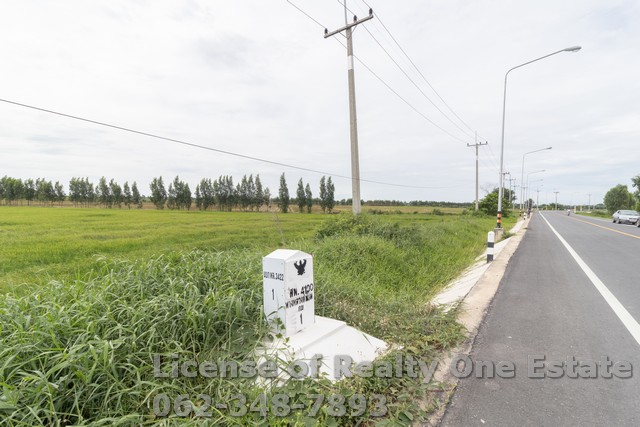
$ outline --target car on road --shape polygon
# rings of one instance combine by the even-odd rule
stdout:
[[[613,223],[625,223],[634,224],[638,225],[639,221],[640,215],[637,211],[633,210],[619,210],[613,213]]]

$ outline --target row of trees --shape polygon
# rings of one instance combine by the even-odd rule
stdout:
[[[309,182],[305,185],[301,178],[298,182],[295,201],[298,207],[300,213],[305,212],[310,213],[314,202],[318,203],[324,213],[331,212],[335,206],[335,187],[330,176],[328,180],[324,175],[320,181],[319,198],[314,199]],[[278,207],[280,211],[284,213],[288,212],[291,201],[284,172],[280,178],[280,184],[278,196]]]
[[[116,207],[121,208],[123,204],[129,209],[133,206],[137,208],[142,208],[142,197],[139,192],[135,180],[130,188],[127,180],[122,187],[112,178],[108,183],[105,176],[101,177],[93,195],[94,201],[98,204],[108,208]],[[81,199],[81,195],[84,195],[83,190],[87,188],[80,180],[75,181],[75,189],[81,190],[77,197],[72,190],[73,187],[70,181],[70,200]],[[85,182],[87,184],[88,178]]]
[[[221,176],[216,180],[204,177],[196,186],[194,195],[188,184],[177,176],[166,186],[161,176],[153,179],[150,185],[150,195],[148,199],[158,209],[179,209],[190,210],[194,202],[197,209],[207,210],[215,207],[223,212],[238,209],[245,211],[257,211],[264,205],[270,207],[273,200],[281,212],[289,212],[289,204],[296,203],[300,212],[311,212],[313,204],[319,204],[323,212],[331,212],[336,204],[334,196],[335,188],[331,176],[327,179],[324,175],[320,180],[319,197],[314,199],[310,184],[299,180],[295,199],[290,197],[284,173],[280,177],[280,187],[277,198],[273,199],[269,188],[263,186],[259,175],[244,175],[239,183],[234,185],[233,176]],[[45,204],[61,203],[67,199],[76,206],[85,206],[96,205],[110,208],[123,206],[142,208],[144,199],[135,181],[130,186],[128,181],[121,185],[113,179],[108,180],[103,175],[95,185],[86,178],[72,177],[69,183],[69,192],[67,196],[62,184],[39,178],[35,180],[29,179],[25,180],[4,176],[0,181],[0,200],[4,200],[6,204],[13,204],[17,201],[26,200],[28,204],[35,200]]]
[[[635,187],[635,191],[631,193],[626,185],[621,184],[617,185],[609,190],[604,197],[604,203],[610,214],[621,209],[633,209],[640,210],[640,174],[632,178],[632,186]]]
[[[60,203],[65,200],[66,195],[63,186],[57,181],[54,183],[43,178],[21,180],[21,179],[5,176],[0,179],[0,200],[4,199],[6,204],[13,204],[19,200],[26,200],[29,206],[34,200],[42,204],[49,204]]]

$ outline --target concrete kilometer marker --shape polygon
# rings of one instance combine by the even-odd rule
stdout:
[[[263,258],[263,297],[264,313],[276,333],[282,333],[286,338],[315,323],[314,302],[313,259],[311,255],[301,251],[282,249],[278,249]]]
[[[276,360],[280,363],[296,361],[302,364],[315,365],[316,360],[321,361],[319,370],[331,380],[338,380],[334,365],[335,360],[343,360],[347,357],[356,364],[371,362],[389,348],[388,344],[381,340],[349,326],[345,322],[314,315],[315,292],[313,256],[297,250],[278,249],[263,258],[263,299],[264,313],[275,335],[274,339],[267,337],[257,351],[258,365],[267,360]],[[295,375],[283,373],[272,381],[280,382]],[[269,385],[263,381],[264,387]]]

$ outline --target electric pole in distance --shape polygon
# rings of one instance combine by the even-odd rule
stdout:
[[[344,31],[347,41],[348,73],[349,95],[350,129],[351,151],[352,189],[352,205],[353,213],[357,215],[361,213],[360,182],[357,125],[356,107],[355,94],[355,83],[352,36],[352,28],[364,22],[373,18],[373,11],[369,8],[369,16],[358,20],[355,15],[352,23],[347,23],[347,11],[346,0],[344,0],[345,18],[345,26],[331,32],[325,29],[324,39]]]
[[[558,207],[557,196],[559,192],[560,191],[554,191],[555,195],[555,210],[558,210]]]
[[[477,141],[477,131],[475,134],[475,143],[473,144],[466,143],[469,148],[471,146],[475,147],[475,152],[476,158],[475,162],[476,164],[476,175],[475,198],[475,211],[479,211],[479,197],[478,193],[479,181],[479,174],[478,169],[479,171],[478,160],[478,147],[483,145],[487,145],[488,143],[489,142],[479,143]]]
[[[507,172],[510,178],[506,179],[509,181],[509,191],[510,189],[509,198],[509,203],[511,206],[512,202],[512,196],[514,192],[515,187],[513,184],[513,183],[516,179],[515,178],[511,178],[511,176],[510,172]]]

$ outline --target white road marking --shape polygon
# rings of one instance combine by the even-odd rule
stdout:
[[[559,239],[596,288],[637,342],[640,346],[640,325],[631,315],[626,309],[582,259],[568,243],[556,230],[541,213],[541,216],[553,232]]]

